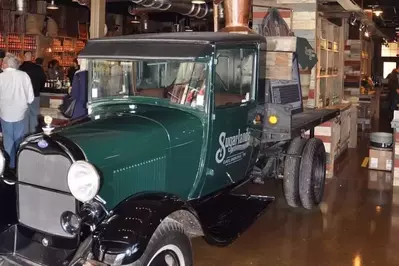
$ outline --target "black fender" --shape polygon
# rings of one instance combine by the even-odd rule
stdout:
[[[163,193],[143,193],[129,197],[114,208],[111,215],[101,223],[93,233],[93,242],[92,249],[94,257],[97,261],[101,261],[105,263],[110,264],[117,262],[123,265],[131,263],[139,259],[144,252],[153,234],[162,221],[171,214],[177,211],[184,210],[189,212],[197,218],[194,210],[190,207],[188,203],[171,194]]]

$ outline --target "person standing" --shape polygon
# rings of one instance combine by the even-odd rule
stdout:
[[[5,56],[5,52],[2,50],[0,50],[0,73],[2,73],[1,64],[2,66],[2,61]]]
[[[63,80],[64,78],[64,73],[61,66],[60,66],[58,61],[54,59],[50,61],[48,65],[47,75],[50,81],[51,80]]]
[[[19,62],[15,55],[7,53],[2,63],[3,73],[0,74],[0,120],[3,133],[3,144],[6,151],[10,158],[10,168],[15,170],[15,159],[17,151],[25,133],[24,126],[24,118],[29,105],[34,101],[34,94],[32,84],[28,74],[22,71],[18,70]]]
[[[43,64],[44,60],[42,57],[39,57],[35,59],[35,63],[41,67],[42,68],[43,68]]]
[[[33,87],[34,95],[34,101],[30,104],[26,114],[25,121],[25,134],[31,134],[36,133],[39,122],[38,122],[40,111],[40,93],[44,88],[46,80],[46,76],[41,66],[32,62],[32,52],[26,52],[23,64],[18,68],[22,71],[26,72],[29,76]]]
[[[78,72],[79,68],[79,65],[77,59],[74,59],[73,61],[73,65],[69,68],[67,74],[71,84],[73,83],[73,78],[77,70]]]
[[[80,60],[80,69],[76,72],[72,83],[71,96],[76,100],[75,107],[73,114],[71,118],[73,120],[81,118],[87,116],[88,112],[87,108],[88,94],[88,81],[87,60]]]

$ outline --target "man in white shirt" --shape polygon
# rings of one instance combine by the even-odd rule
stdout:
[[[19,61],[13,54],[7,53],[3,60],[2,65],[3,72],[0,75],[0,118],[3,135],[3,143],[5,150],[10,157],[10,168],[15,169],[15,161],[16,153],[23,138],[25,133],[24,120],[28,105],[32,103],[34,99],[34,94],[32,85],[28,74],[22,71],[18,70],[19,65]]]

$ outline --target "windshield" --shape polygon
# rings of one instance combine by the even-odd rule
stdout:
[[[126,96],[139,97],[149,97],[167,100],[175,104],[179,104],[201,109],[204,107],[204,98],[206,90],[208,71],[208,64],[201,62],[190,62],[166,60],[129,61],[107,60],[100,60],[96,59],[89,62],[89,98],[92,102],[103,98],[116,96],[122,97]]]

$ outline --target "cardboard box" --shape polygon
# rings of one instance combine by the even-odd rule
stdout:
[[[393,159],[393,152],[390,150],[382,150],[370,148],[369,151],[369,169],[381,170],[388,171],[392,171]]]
[[[369,173],[368,180],[368,189],[373,190],[383,191],[390,190],[392,189],[393,181],[391,172],[374,170],[369,170],[368,173]]]

